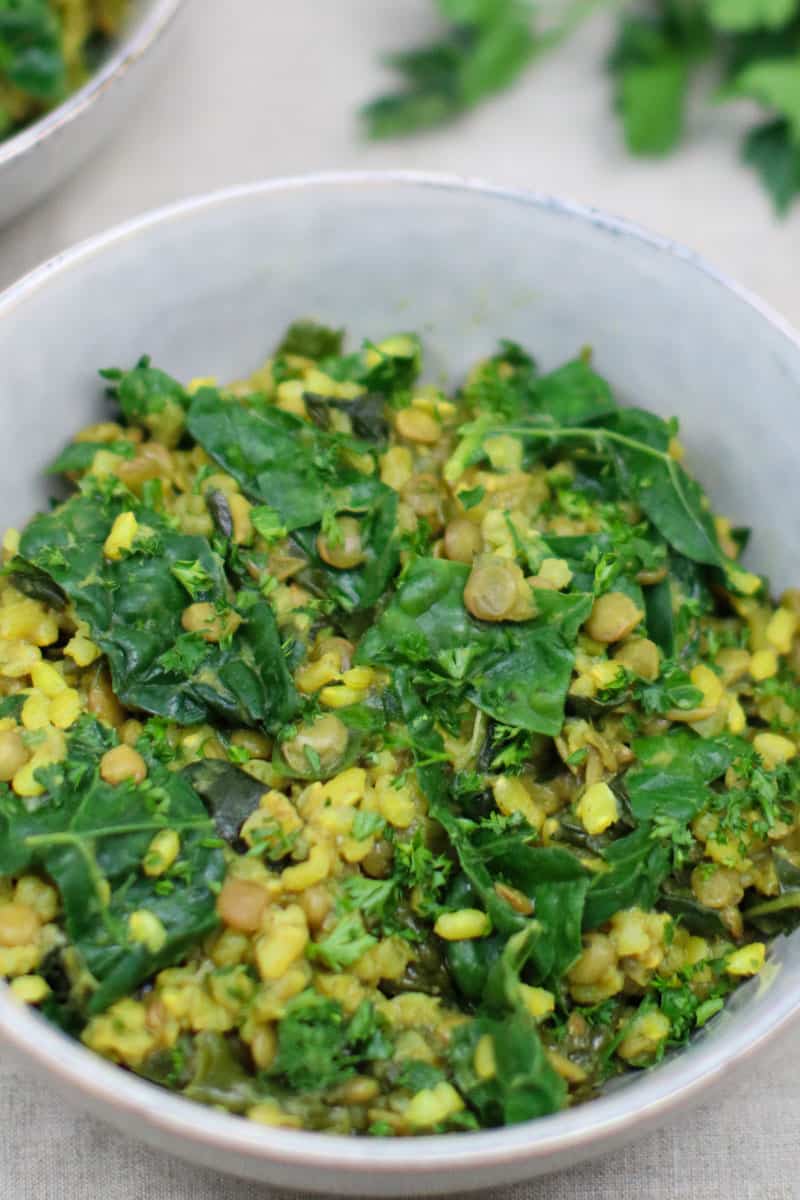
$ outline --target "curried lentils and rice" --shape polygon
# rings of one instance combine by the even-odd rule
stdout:
[[[58,105],[87,81],[101,60],[110,40],[118,34],[129,6],[129,0],[0,0],[0,139],[11,136]]]
[[[70,482],[70,498],[4,537],[0,589],[0,970],[14,996],[121,1066],[193,1099],[274,1126],[386,1136],[474,1129],[523,1121],[591,1098],[615,1073],[652,1066],[716,1015],[736,986],[763,970],[770,938],[796,926],[800,912],[800,817],[797,745],[800,734],[800,591],[772,602],[765,581],[738,564],[748,533],[713,515],[705,495],[684,469],[675,423],[618,404],[586,354],[546,374],[520,346],[506,341],[452,395],[420,381],[421,343],[405,334],[344,354],[340,332],[299,321],[253,378],[221,388],[211,378],[181,384],[143,359],[131,369],[103,371],[114,413],[78,434],[51,468]]]

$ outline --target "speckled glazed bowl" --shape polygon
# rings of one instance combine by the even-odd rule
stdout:
[[[34,204],[69,177],[116,128],[137,96],[142,93],[161,57],[162,39],[182,4],[182,0],[133,0],[126,27],[98,71],[63,103],[13,137],[0,142],[0,227]]]
[[[505,335],[532,347],[545,366],[557,363],[588,342],[622,398],[680,417],[690,460],[722,510],[755,528],[753,567],[769,572],[777,589],[797,577],[800,552],[797,464],[800,460],[800,343],[778,317],[684,250],[602,214],[543,197],[504,191],[465,181],[402,174],[326,176],[256,184],[185,202],[130,223],[62,255],[0,296],[0,401],[6,453],[1,479],[3,524],[20,522],[47,499],[40,471],[73,432],[103,411],[94,370],[100,365],[129,362],[145,351],[177,376],[238,376],[259,364],[289,320],[303,313],[377,338],[404,326],[422,332],[430,374],[454,376]],[[800,934],[773,944],[766,972],[743,988],[688,1049],[648,1072],[631,1075],[606,1095],[582,1107],[513,1128],[402,1140],[358,1139],[266,1128],[169,1094],[91,1054],[12,1000],[0,984],[0,1032],[6,1048],[73,1103],[162,1148],[215,1168],[296,1189],[391,1196],[462,1192],[552,1171],[630,1140],[698,1098],[712,1084],[729,1089],[733,1068],[751,1061],[800,1008]]]

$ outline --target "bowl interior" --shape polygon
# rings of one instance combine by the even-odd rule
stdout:
[[[687,254],[602,217],[543,199],[408,177],[334,177],[253,186],[178,207],[86,246],[0,297],[0,403],[8,453],[0,485],[2,524],[16,524],[45,503],[51,490],[41,471],[73,432],[105,411],[96,368],[129,365],[143,353],[177,376],[238,377],[265,359],[287,322],[301,315],[347,326],[353,340],[412,328],[423,335],[430,378],[454,380],[501,336],[519,340],[549,367],[589,345],[622,400],[679,416],[689,461],[722,511],[755,530],[749,564],[770,574],[776,590],[800,576],[800,507],[793,503],[800,450],[800,348],[780,323]],[[526,1128],[488,1135],[461,1135],[452,1155],[438,1138],[415,1143],[415,1166],[433,1173],[460,1161],[462,1173],[495,1162],[495,1176],[450,1177],[451,1188],[497,1177],[497,1154],[556,1165],[557,1151],[593,1136],[599,1149],[612,1130],[690,1090],[759,1041],[794,1009],[800,983],[800,940],[778,944],[766,982],[753,983],[688,1052],[598,1102]],[[308,1136],[253,1130],[237,1134],[241,1157],[268,1158],[277,1144],[303,1147],[297,1158],[315,1158]],[[337,1164],[404,1162],[400,1147],[370,1147],[369,1155],[351,1145],[336,1158]],[[243,1122],[208,1112],[192,1120],[204,1136]],[[18,1042],[37,1022],[23,1026],[0,994],[0,1028],[12,1022]],[[116,1094],[156,1096],[148,1086],[121,1076]],[[96,1068],[92,1057],[73,1046],[63,1061],[80,1062],[88,1078]],[[167,1097],[161,1111],[184,1112],[186,1103]],[[316,1146],[341,1140],[313,1137]]]

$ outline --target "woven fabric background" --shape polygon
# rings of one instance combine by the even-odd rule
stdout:
[[[624,154],[610,112],[608,86],[601,63],[609,40],[603,19],[591,23],[564,51],[538,64],[520,87],[451,129],[404,142],[369,145],[359,137],[355,110],[389,80],[378,62],[378,51],[415,43],[434,25],[432,0],[190,0],[173,42],[168,69],[110,146],[53,198],[0,235],[0,286],[75,241],[154,205],[242,180],[321,169],[406,167],[457,172],[567,196],[616,212],[691,245],[800,325],[796,248],[800,234],[800,206],[785,223],[776,222],[754,178],[737,162],[736,137],[746,111],[706,107],[692,118],[690,142],[680,155],[659,164],[632,161]],[[729,1094],[599,1163],[496,1193],[493,1200],[800,1200],[800,1037],[785,1041]],[[9,1071],[0,1051],[0,1200],[264,1200],[268,1190],[187,1167],[72,1112],[56,1094]]]

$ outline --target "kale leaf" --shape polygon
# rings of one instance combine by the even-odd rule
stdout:
[[[347,459],[354,449],[363,451],[368,447],[342,435],[323,432],[307,422],[253,397],[245,404],[223,398],[215,389],[201,389],[193,399],[188,418],[189,430],[206,451],[230,473],[253,500],[274,510],[287,533],[295,530],[295,539],[310,560],[311,582],[316,577],[319,589],[348,611],[373,607],[399,565],[399,551],[395,535],[397,494],[373,476],[360,473]],[[359,516],[364,563],[348,570],[332,569],[322,562],[317,552],[317,533],[341,512]]]
[[[362,611],[374,607],[383,594],[399,565],[399,548],[396,530],[398,500],[397,493],[376,480],[371,489],[365,484],[361,489],[362,499],[370,504],[360,521],[360,535],[363,559],[359,565],[349,568],[332,568],[321,559],[317,547],[318,527],[295,530],[293,539],[309,560],[309,568],[302,573],[301,579],[324,597],[333,599],[338,606],[346,611]],[[370,490],[373,498],[368,500]]]
[[[133,457],[135,450],[134,444],[129,440],[114,440],[107,442],[71,442],[48,467],[48,474],[61,474],[85,472],[90,469],[98,452],[105,451],[127,459]]]
[[[152,367],[148,356],[143,356],[134,367],[127,371],[116,368],[107,368],[100,372],[101,377],[108,381],[108,393],[118,401],[122,415],[129,424],[144,428],[156,438],[168,445],[176,445],[184,429],[186,409],[189,403],[189,395],[180,383],[162,370]]]
[[[186,781],[156,761],[149,761],[147,779],[138,785],[132,781],[113,786],[99,778],[99,758],[111,743],[111,734],[93,718],[83,717],[69,737],[66,762],[41,771],[48,792],[33,809],[6,787],[0,791],[0,874],[15,874],[40,865],[54,881],[61,895],[66,933],[97,985],[86,1006],[89,1014],[96,1013],[133,990],[156,971],[179,960],[185,952],[217,926],[214,890],[224,876],[224,860],[204,804]],[[181,845],[179,858],[166,874],[157,879],[144,874],[143,861],[152,838],[165,827],[177,831]],[[138,910],[145,910],[162,924],[163,942],[146,944],[134,938],[129,920]]]
[[[391,604],[362,640],[357,653],[357,662],[391,666],[401,663],[425,669],[435,678],[463,688],[471,702],[502,723],[545,734],[557,735],[563,722],[564,703],[573,665],[573,646],[579,628],[591,611],[592,597],[549,592],[536,594],[541,616],[527,622],[494,624],[477,621],[467,612],[462,599],[470,568],[462,564],[438,559],[418,558],[411,564]]]
[[[214,823],[218,835],[230,844],[235,843],[246,820],[258,807],[265,790],[263,783],[232,764],[219,759],[204,759],[184,767],[182,774],[203,801]]]
[[[710,798],[709,784],[721,777],[747,745],[732,735],[702,738],[688,731],[678,730],[665,735],[636,739],[631,747],[640,765],[631,767],[623,778],[632,814],[638,822],[668,819],[685,824],[705,807]]]
[[[124,704],[188,724],[200,722],[215,714],[233,723],[281,725],[291,718],[296,706],[296,696],[271,606],[254,592],[239,593],[237,601],[241,624],[232,635],[215,644],[183,631],[180,619],[189,599],[200,596],[225,613],[233,604],[221,559],[203,537],[176,532],[161,516],[138,505],[134,497],[123,489],[93,489],[78,494],[52,512],[35,517],[24,532],[20,545],[21,559],[47,575],[71,600],[79,617],[88,623],[92,637],[108,657],[115,692]],[[129,509],[135,512],[140,530],[129,553],[116,562],[104,556],[104,543],[116,516]],[[203,583],[191,598],[179,577],[187,564],[197,564],[196,578]]]
[[[459,1089],[484,1126],[500,1126],[528,1120],[561,1110],[566,1104],[566,1085],[550,1065],[533,1019],[522,1012],[515,1012],[512,1016],[499,1019],[480,1017],[456,1028],[453,1033],[449,1055],[450,1065]],[[484,1036],[491,1039],[495,1063],[495,1072],[490,1079],[480,1079],[475,1070],[475,1054],[478,1043]]]
[[[472,0],[437,0],[442,16],[452,24],[439,42],[388,57],[388,62],[404,79],[406,89],[379,98],[366,106],[362,112],[370,137],[381,138],[406,134],[450,120],[468,110],[487,96],[508,86],[529,62],[534,50],[527,5],[521,0],[494,0],[490,3]]]
[[[669,847],[655,836],[652,826],[645,824],[612,843],[601,852],[607,868],[594,877],[587,891],[583,919],[583,929],[590,930],[597,928],[622,909],[636,907],[648,910],[652,908],[662,883],[671,870],[672,864]]]

